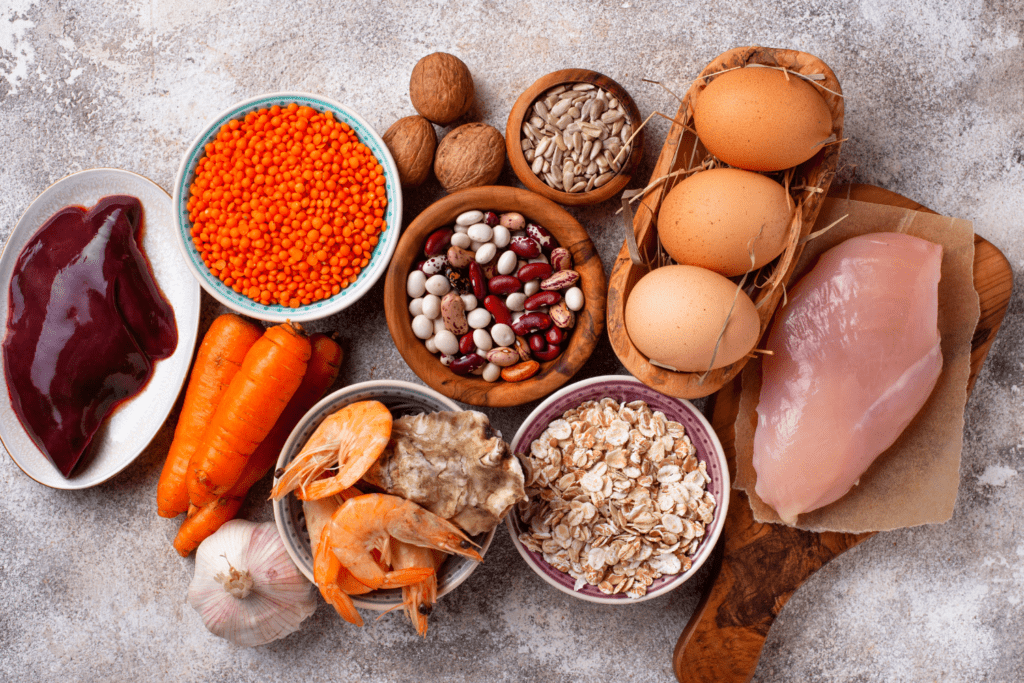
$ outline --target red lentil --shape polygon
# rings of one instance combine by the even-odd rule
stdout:
[[[249,113],[241,120],[228,121],[205,148],[206,155],[199,160],[188,203],[192,241],[211,273],[235,291],[260,303],[297,307],[333,296],[357,280],[387,226],[384,217],[387,200],[382,166],[347,123],[336,121],[330,111],[322,113],[293,103],[284,108],[277,106]]]

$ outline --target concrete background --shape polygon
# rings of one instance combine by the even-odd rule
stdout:
[[[407,0],[368,3],[250,0],[120,2],[113,0],[2,0],[0,11],[0,237],[5,240],[23,210],[47,185],[76,170],[107,166],[134,170],[168,189],[187,144],[220,109],[254,94],[289,89],[323,93],[352,106],[382,133],[395,119],[414,113],[407,96],[408,77],[417,59],[434,50],[454,52],[472,68],[478,93],[472,116],[502,130],[517,95],[541,75],[566,67],[593,68],[620,81],[644,111],[675,112],[673,97],[641,78],[660,79],[677,94],[715,54],[737,45],[758,44],[801,49],[819,55],[838,74],[847,97],[843,179],[882,185],[945,214],[965,218],[1008,256],[1019,281],[1024,267],[1024,121],[1023,117],[1024,3],[932,0],[692,2],[495,0],[420,4]],[[28,479],[7,456],[0,458],[0,681],[138,681],[671,681],[671,651],[701,592],[704,575],[664,599],[616,609],[580,603],[549,588],[522,563],[502,528],[484,565],[435,611],[427,639],[419,639],[398,613],[355,630],[322,605],[297,634],[268,646],[242,650],[209,634],[185,599],[194,564],[171,549],[178,522],[156,517],[154,493],[173,419],[140,459],[106,484],[81,492],[52,491]],[[946,524],[879,535],[828,565],[793,596],[770,633],[755,681],[1017,681],[1024,656],[1022,641],[1024,479],[1019,462],[1024,446],[1024,296],[1019,289],[967,409],[960,494],[953,520]],[[416,381],[387,335],[377,288],[363,303],[315,327],[340,329],[348,341],[343,383],[386,377]],[[608,271],[622,241],[612,203],[571,211],[591,232]],[[580,376],[623,372],[605,340]],[[487,411],[509,439],[533,406]],[[648,176],[668,126],[656,118],[649,127],[642,178]],[[406,221],[443,193],[436,183],[406,195]],[[250,519],[270,519],[270,505],[258,501],[242,511]],[[204,325],[218,311],[205,300]]]

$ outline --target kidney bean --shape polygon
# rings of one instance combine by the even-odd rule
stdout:
[[[544,252],[549,252],[558,245],[550,232],[541,226],[534,223],[529,223],[526,227],[527,235],[535,241]]]
[[[551,266],[555,272],[572,269],[573,263],[571,253],[566,249],[561,247],[552,250],[549,259]]]
[[[472,294],[472,287],[468,277],[464,272],[451,267],[450,263],[445,269],[445,274],[448,279],[452,289],[463,295]]]
[[[535,375],[539,371],[540,367],[539,363],[532,360],[528,360],[502,369],[501,374],[502,379],[509,382],[517,382],[526,380]]]
[[[494,295],[489,295],[484,298],[484,306],[492,315],[496,323],[503,324],[511,326],[512,320],[511,313],[504,302],[501,297]]]
[[[522,286],[521,281],[514,276],[508,275],[496,275],[488,280],[488,288],[491,293],[505,295],[518,291]]]
[[[538,352],[546,351],[549,345],[543,334],[539,333],[534,333],[529,335],[528,340],[531,352],[535,357]]]
[[[502,213],[499,218],[500,224],[509,230],[520,230],[524,228],[525,224],[525,220],[521,213],[514,212]]]
[[[575,313],[569,309],[563,300],[555,305],[550,307],[548,312],[554,325],[559,328],[566,329],[575,326]]]
[[[527,298],[524,303],[525,310],[530,311],[538,309],[544,306],[550,306],[558,303],[562,298],[559,292],[555,291],[541,291]]]
[[[430,234],[427,239],[424,246],[424,254],[429,257],[438,256],[445,254],[451,243],[451,239],[454,232],[451,228],[441,228]]]
[[[514,347],[518,354],[521,361],[527,361],[531,359],[531,355],[528,342],[523,336],[516,336],[514,344]]]
[[[478,369],[482,368],[487,363],[486,359],[474,353],[469,353],[453,360],[449,367],[456,375],[467,375]]]
[[[474,252],[455,246],[450,246],[446,252],[448,263],[455,268],[463,268],[468,267],[469,263],[474,262],[475,258]]]
[[[547,290],[551,291],[565,289],[574,285],[579,281],[580,277],[579,273],[574,270],[564,270],[555,273],[541,282],[539,287],[543,290]]]
[[[441,299],[441,316],[444,322],[444,327],[449,331],[458,336],[462,335],[468,332],[469,328],[466,318],[464,303],[459,294],[454,291],[450,291]]]
[[[487,352],[487,358],[488,361],[500,367],[507,367],[513,365],[521,360],[518,352],[510,347],[496,347]]]
[[[487,294],[487,285],[485,277],[481,267],[477,262],[474,261],[469,264],[468,273],[473,293],[478,299],[483,299]]]
[[[468,354],[472,352],[475,347],[474,332],[468,332],[459,337],[459,351],[463,354]]]
[[[546,349],[534,353],[534,357],[540,361],[548,361],[553,360],[561,354],[561,347],[557,344],[549,344]]]
[[[419,269],[429,276],[440,273],[442,272],[447,264],[447,259],[443,256],[435,256],[425,260],[418,265]]]
[[[522,336],[532,331],[542,330],[546,330],[551,327],[552,321],[549,315],[539,312],[533,312],[525,314],[521,317],[510,326],[517,335]]]
[[[523,258],[534,258],[540,255],[541,251],[540,245],[534,240],[527,236],[519,235],[512,238],[509,244],[509,248],[519,256]]]
[[[519,268],[515,276],[523,283],[536,279],[544,280],[552,275],[552,267],[546,263],[528,263]]]
[[[484,264],[481,264],[481,268],[485,278],[488,280],[494,276],[499,274],[497,268],[498,257],[497,256],[490,261]]]
[[[553,325],[545,334],[545,338],[549,344],[561,345],[565,339],[565,334],[562,328]]]
[[[488,226],[493,227],[499,223],[499,216],[495,212],[491,211],[486,211],[483,215],[483,222],[487,224]]]

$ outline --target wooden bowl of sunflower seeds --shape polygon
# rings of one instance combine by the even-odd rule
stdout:
[[[599,203],[619,194],[627,185],[639,162],[643,149],[642,117],[634,101],[624,88],[612,79],[592,70],[567,69],[548,74],[539,79],[518,98],[509,115],[505,139],[508,158],[516,175],[526,188],[563,205],[586,205]]]
[[[506,517],[506,525],[518,552],[539,577],[556,589],[582,600],[606,604],[629,604],[663,595],[685,583],[710,556],[722,530],[729,504],[730,478],[724,452],[715,432],[700,412],[686,400],[662,395],[631,376],[617,375],[596,377],[569,385],[542,402],[525,420],[510,445],[523,467],[528,501],[520,502]]]

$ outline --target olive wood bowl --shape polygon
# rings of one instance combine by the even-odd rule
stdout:
[[[608,331],[613,350],[629,372],[649,386],[668,395],[685,398],[697,398],[711,395],[738,374],[752,354],[726,366],[707,372],[678,372],[655,366],[633,344],[625,328],[624,315],[626,302],[635,284],[654,267],[671,262],[661,249],[657,235],[657,214],[667,192],[689,174],[665,178],[675,171],[725,166],[708,153],[695,134],[692,125],[692,103],[717,72],[753,64],[785,68],[791,73],[816,77],[810,83],[816,86],[832,113],[834,142],[826,145],[812,158],[794,168],[771,175],[789,189],[796,206],[786,250],[778,258],[746,276],[745,289],[757,307],[760,323],[760,338],[764,333],[792,275],[793,268],[802,251],[802,239],[809,234],[836,172],[843,131],[844,105],[838,80],[830,68],[817,57],[798,51],[756,47],[743,47],[730,50],[716,57],[692,84],[682,102],[652,174],[650,184],[656,183],[645,195],[635,210],[632,225],[640,263],[631,258],[628,243],[623,245],[612,269],[608,301]],[[776,286],[766,286],[774,278]]]
[[[514,406],[547,396],[562,385],[578,371],[591,355],[604,328],[607,284],[600,258],[585,229],[565,210],[550,200],[524,189],[501,186],[484,186],[465,189],[444,197],[428,207],[406,227],[387,272],[384,291],[384,307],[389,330],[398,350],[412,370],[428,385],[448,397],[471,405],[499,407]],[[406,287],[409,272],[423,256],[423,246],[427,237],[438,228],[453,225],[458,214],[475,209],[500,212],[515,211],[546,228],[572,255],[574,267],[581,275],[578,285],[585,295],[585,307],[576,313],[576,324],[562,353],[557,359],[541,363],[539,372],[530,379],[514,383],[501,380],[491,383],[475,375],[458,376],[441,363],[439,357],[431,353],[412,331]]]
[[[630,154],[624,161],[620,170],[609,182],[588,192],[570,193],[558,190],[548,185],[533,172],[524,155],[521,145],[523,121],[528,119],[534,102],[549,89],[562,84],[591,83],[614,95],[623,105],[635,132],[643,122],[639,109],[630,95],[614,80],[595,71],[580,69],[567,69],[547,74],[539,79],[519,96],[509,115],[505,136],[507,155],[514,172],[526,188],[560,204],[575,206],[597,204],[615,196],[625,188],[638,164],[643,152],[643,129],[639,130],[633,139]]]

